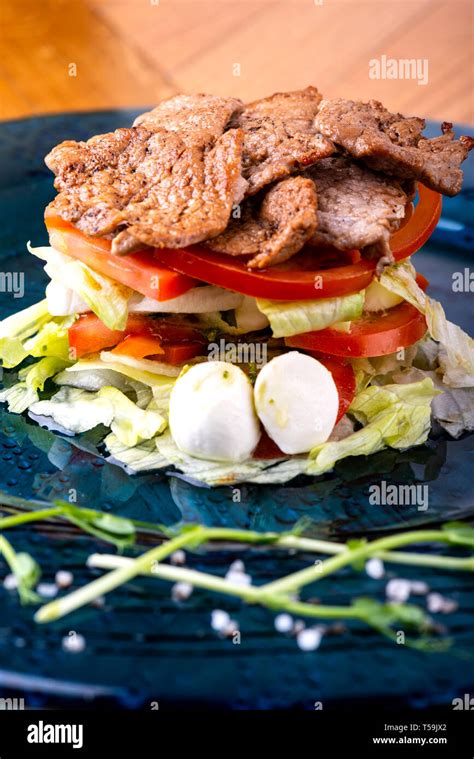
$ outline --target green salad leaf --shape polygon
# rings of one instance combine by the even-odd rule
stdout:
[[[261,299],[257,299],[257,305],[260,311],[268,318],[274,337],[288,337],[294,335],[316,330],[321,330],[335,323],[342,323],[356,319],[361,316],[364,304],[365,290],[357,293],[344,296],[314,300],[276,301]]]
[[[27,366],[21,369],[18,373],[19,379],[26,382],[27,387],[36,391],[44,389],[44,385],[47,380],[55,375],[60,371],[72,363],[68,361],[54,356],[44,357],[44,358],[32,365]]]
[[[133,446],[144,440],[150,439],[164,430],[167,424],[166,419],[156,411],[140,408],[123,393],[115,387],[104,387],[95,392],[64,386],[49,400],[35,401],[29,408],[33,414],[50,417],[58,424],[73,433],[81,433],[100,425],[108,426],[124,446]]]
[[[408,261],[403,261],[385,269],[380,278],[381,284],[387,289],[401,296],[425,315],[430,336],[439,343],[439,353],[438,360],[443,373],[443,382],[447,385],[453,387],[474,387],[474,340],[458,326],[448,320],[440,303],[427,296],[416,282],[414,266]]]
[[[104,275],[99,274],[84,263],[73,258],[49,246],[39,247],[33,247],[28,243],[29,252],[46,262],[45,271],[51,279],[74,291],[91,309],[108,328],[115,330],[123,330],[126,325],[128,314],[128,303],[133,291],[129,288]]]
[[[421,381],[405,385],[392,384],[381,387],[372,385],[361,391],[352,402],[349,412],[364,426],[341,440],[326,442],[316,447],[310,452],[307,473],[313,475],[319,475],[332,469],[336,462],[348,456],[369,455],[388,447],[399,449],[404,449],[425,443],[430,429],[431,402],[437,393],[431,379],[427,378]]]

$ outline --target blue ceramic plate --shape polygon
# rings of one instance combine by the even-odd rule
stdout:
[[[392,646],[366,629],[355,626],[342,635],[326,637],[318,653],[301,653],[293,639],[276,634],[271,613],[196,591],[182,608],[170,599],[168,584],[140,579],[112,594],[101,611],[89,608],[46,628],[33,625],[31,607],[20,607],[17,598],[0,589],[0,687],[27,695],[28,705],[110,700],[130,707],[158,700],[162,703],[208,707],[263,708],[298,706],[311,709],[316,700],[331,704],[382,697],[416,706],[450,699],[474,686],[462,652],[472,648],[474,612],[468,601],[469,582],[464,576],[427,574],[431,587],[459,600],[461,610],[448,618],[458,653],[427,654]],[[195,487],[172,472],[131,475],[102,459],[99,436],[93,433],[67,439],[20,417],[0,411],[0,488],[10,496],[43,501],[67,497],[71,487],[77,491],[78,504],[168,525],[181,521],[279,531],[289,529],[302,515],[312,519],[312,533],[351,536],[465,517],[474,514],[472,487],[473,435],[454,440],[435,434],[426,445],[404,453],[389,451],[366,458],[348,459],[327,476],[315,479],[302,477],[284,486],[242,486],[240,503],[234,503],[232,489]],[[43,156],[62,139],[83,139],[130,123],[137,111],[118,111],[50,116],[0,124],[0,206],[2,213],[1,270],[25,273],[25,297],[0,292],[0,319],[42,298],[46,280],[40,262],[25,251],[26,240],[38,245],[48,242],[42,220],[44,207],[54,195],[52,176],[43,164]],[[468,330],[474,322],[472,293],[452,293],[452,274],[470,267],[473,235],[469,228],[474,198],[474,173],[470,165],[462,195],[444,202],[442,222],[429,244],[417,256],[417,268],[430,279],[432,295],[443,303],[449,318]],[[88,554],[104,547],[72,530],[43,527],[10,533],[16,549],[30,551],[44,568],[46,582],[60,568],[72,569],[77,586],[94,576],[84,565]],[[417,483],[429,485],[429,508],[425,512],[409,506],[370,506],[369,486],[382,480],[392,483]],[[380,583],[349,571],[321,585],[321,602],[346,603],[355,595],[384,593]],[[238,551],[257,582],[303,566],[302,558],[277,556],[273,551]],[[243,637],[240,647],[217,637],[210,628],[210,611],[218,605],[238,618]],[[196,558],[195,567],[223,574],[237,553],[217,550]],[[60,641],[73,629],[86,639],[85,652],[74,654],[64,652]]]

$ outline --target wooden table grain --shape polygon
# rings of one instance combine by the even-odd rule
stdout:
[[[314,84],[328,97],[378,98],[393,110],[440,120],[474,123],[474,2],[467,0],[1,0],[0,118],[9,119],[38,113],[148,105],[177,92],[207,92],[238,96],[246,100],[281,90]],[[423,75],[404,78],[405,61],[415,61]]]

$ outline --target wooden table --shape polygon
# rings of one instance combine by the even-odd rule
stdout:
[[[0,118],[7,119],[38,113],[148,105],[174,93],[205,91],[251,99],[279,90],[315,84],[325,95],[367,99],[374,97],[383,100],[390,108],[431,118],[474,123],[473,90],[473,4],[471,0],[225,0],[11,0],[0,0],[2,56],[0,63]],[[413,59],[428,67],[428,82],[422,85],[415,79],[401,79],[399,61]],[[399,78],[370,78],[370,71],[384,58]]]

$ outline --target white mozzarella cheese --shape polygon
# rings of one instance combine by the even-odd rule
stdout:
[[[207,361],[187,369],[176,381],[170,396],[169,423],[172,436],[178,448],[189,455],[199,458],[225,462],[241,462],[248,458],[257,445],[260,435],[260,426],[255,410],[251,383],[242,370],[233,364],[219,361]]]
[[[335,425],[339,403],[338,391],[331,374],[319,361],[303,353],[293,351],[276,357],[263,367],[257,378],[255,386],[255,402],[257,413],[268,434],[283,452],[289,454],[304,453],[328,439]]]

